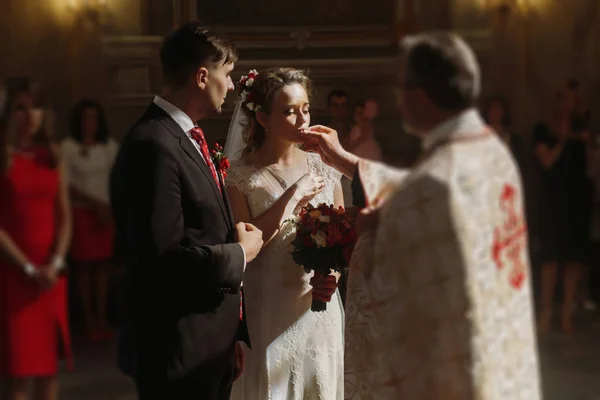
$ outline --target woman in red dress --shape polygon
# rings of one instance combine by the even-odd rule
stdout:
[[[66,277],[60,274],[71,237],[71,217],[68,193],[58,152],[44,126],[44,109],[40,103],[39,92],[29,79],[17,79],[8,84],[8,102],[0,122],[0,256],[0,362],[0,376],[8,379],[8,400],[25,400],[28,395],[28,383],[34,379],[34,399],[56,399],[58,391],[57,375],[59,340],[63,341],[63,348],[70,360],[70,344],[67,313],[67,288]]]
[[[107,301],[108,281],[111,269],[110,262],[113,255],[113,234],[114,230],[109,203],[109,175],[118,151],[118,143],[109,136],[104,111],[98,103],[86,100],[77,104],[73,111],[71,123],[71,135],[62,142],[62,151],[69,177],[70,194],[73,205],[73,236],[70,255],[77,268],[76,273],[78,286],[83,306],[86,330],[88,337],[93,340],[109,339],[112,335],[107,316]]]

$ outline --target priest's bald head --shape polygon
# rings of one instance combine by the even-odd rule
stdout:
[[[479,97],[481,84],[480,69],[474,52],[462,38],[455,34],[448,32],[429,32],[406,37],[401,42],[402,58],[400,71],[398,101],[404,120],[409,127],[421,134],[426,134],[429,130],[455,115],[467,109],[474,107]]]

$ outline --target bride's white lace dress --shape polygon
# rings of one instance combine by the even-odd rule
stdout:
[[[246,270],[244,277],[245,306],[252,350],[246,349],[246,360],[244,374],[234,385],[231,399],[258,400],[268,399],[279,400],[342,400],[344,395],[343,344],[343,310],[339,295],[334,296],[324,312],[315,313],[310,310],[312,297],[309,281],[312,276],[294,263],[288,251],[288,245],[292,228],[287,222],[283,228]],[[235,187],[247,196],[248,206],[254,219],[269,209],[284,191],[275,189],[261,173],[241,160],[233,161],[225,184]],[[333,204],[335,187],[340,178],[340,174],[323,164],[318,155],[308,154],[309,169],[327,180],[325,189],[310,202],[315,205],[322,203]]]

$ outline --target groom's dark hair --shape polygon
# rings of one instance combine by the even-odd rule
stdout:
[[[475,106],[480,93],[480,69],[475,54],[465,41],[457,35],[449,32],[430,32],[407,37],[402,41],[402,49],[405,62],[404,79],[403,85],[408,88],[419,88],[423,90],[434,104],[441,109],[454,110],[459,110]]]
[[[183,87],[202,65],[207,68],[237,62],[238,54],[233,43],[204,27],[198,22],[189,22],[179,27],[165,38],[160,52],[160,56],[165,84],[176,87]]]

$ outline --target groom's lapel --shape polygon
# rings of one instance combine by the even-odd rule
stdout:
[[[223,215],[226,220],[230,221],[229,213],[226,205],[224,201],[224,196],[218,187],[206,162],[179,125],[167,114],[163,112],[166,117],[161,119],[161,121],[166,128],[179,140],[179,144],[186,154],[192,159],[202,172],[209,184],[212,188],[216,196]],[[156,107],[163,111],[157,105]]]
[[[229,217],[227,207],[224,201],[224,194],[222,193],[217,185],[207,164],[199,153],[198,151],[186,135],[182,132],[183,138],[180,138],[180,145],[190,158],[191,157],[200,168],[213,190],[225,219],[229,221]]]

